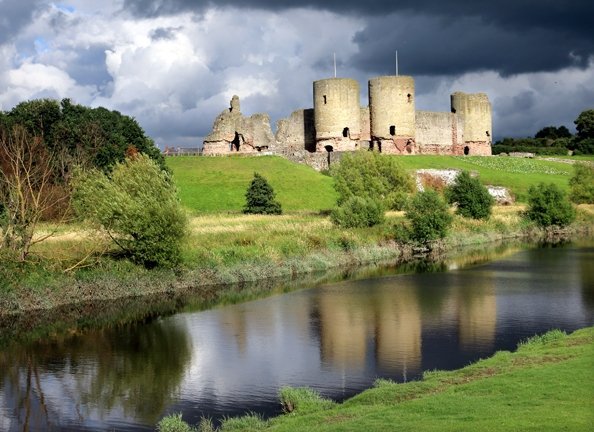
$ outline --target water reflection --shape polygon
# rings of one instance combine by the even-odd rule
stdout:
[[[0,430],[102,429],[151,429],[158,418],[168,412],[182,411],[187,419],[196,423],[202,416],[221,417],[251,410],[270,415],[278,412],[277,391],[282,385],[311,386],[330,397],[342,399],[369,386],[378,376],[403,381],[418,378],[424,370],[457,368],[499,349],[512,349],[521,338],[556,327],[571,330],[593,324],[593,248],[526,249],[501,260],[463,268],[454,262],[435,264],[435,268],[458,268],[452,271],[397,275],[387,273],[372,279],[350,280],[201,312],[188,311],[167,318],[47,339],[33,344],[12,347],[0,353]]]
[[[5,430],[52,430],[58,425],[83,424],[89,427],[114,420],[116,424],[123,419],[131,419],[148,424],[155,423],[177,393],[186,368],[190,361],[190,348],[188,334],[184,329],[170,323],[155,322],[148,325],[132,325],[58,338],[38,343],[33,347],[17,349],[0,353],[0,384],[3,398],[2,411],[16,413]]]

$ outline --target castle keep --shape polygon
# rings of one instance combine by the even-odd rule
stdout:
[[[259,113],[247,118],[241,114],[239,97],[233,96],[230,108],[222,112],[215,121],[212,132],[205,138],[202,153],[208,155],[267,152],[281,155],[323,168],[323,160],[329,163],[331,154],[362,149],[371,149],[390,154],[491,155],[492,118],[491,105],[485,93],[469,94],[458,92],[451,95],[451,112],[439,112],[417,111],[415,107],[415,90],[414,79],[409,76],[384,76],[371,79],[368,83],[369,107],[360,107],[360,87],[356,80],[345,78],[331,78],[313,82],[313,108],[294,111],[289,117],[278,121],[276,136],[272,132],[268,115]]]

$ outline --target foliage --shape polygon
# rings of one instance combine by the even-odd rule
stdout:
[[[163,418],[157,425],[157,432],[193,432],[197,430],[192,427],[182,420],[182,416],[181,412],[176,414],[171,414]]]
[[[140,154],[135,158],[116,164],[110,176],[97,170],[78,173],[75,183],[73,202],[77,214],[90,220],[107,231],[116,244],[131,257],[133,261],[149,267],[160,266],[172,266],[180,262],[181,256],[180,246],[186,231],[187,220],[178,200],[175,187],[169,175],[160,169],[157,164],[145,155]]]
[[[411,239],[421,242],[425,242],[445,237],[447,233],[448,228],[451,224],[453,219],[449,212],[448,206],[436,191],[429,190],[422,192],[418,192],[411,200],[406,211],[406,217],[411,221]]]
[[[334,406],[333,401],[321,397],[319,393],[312,389],[306,387],[302,388],[296,388],[285,386],[280,389],[279,396],[282,408],[285,413],[299,412],[303,411],[304,412],[310,413],[315,410],[322,409],[326,409]]]
[[[584,139],[575,141],[574,150],[574,155],[590,155],[594,154],[594,138],[588,138]]]
[[[165,168],[164,159],[159,150],[134,119],[115,111],[111,111],[102,107],[92,108],[74,104],[68,99],[64,99],[60,102],[52,99],[38,99],[20,103],[0,117],[0,129],[10,129],[16,125],[23,127],[32,135],[42,137],[48,150],[61,149],[70,157],[65,161],[64,172],[77,163],[97,168],[107,172],[115,163],[124,161],[127,148],[133,147],[155,160],[161,168]]]
[[[453,184],[445,190],[447,199],[450,204],[457,203],[457,208],[456,212],[464,217],[476,219],[487,219],[491,214],[491,209],[494,203],[494,200],[489,193],[486,187],[480,183],[478,179],[471,177],[468,171],[462,171],[456,178]]]
[[[529,206],[526,212],[526,217],[530,220],[534,221],[538,226],[545,227],[554,225],[561,226],[565,226],[569,224],[574,220],[576,215],[575,210],[564,193],[553,183],[546,184],[541,182],[538,186],[532,186],[529,190],[528,202]]]
[[[570,132],[567,127],[563,126],[558,127],[552,126],[547,126],[538,131],[535,135],[535,138],[546,138],[550,139],[565,138],[569,138],[572,136]]]
[[[360,151],[346,154],[341,158],[340,163],[332,166],[331,170],[335,183],[335,188],[338,193],[338,206],[353,197],[367,198],[380,203],[386,207],[397,210],[403,203],[403,194],[414,192],[414,182],[409,173],[404,170],[396,158],[391,157],[372,151]]]
[[[46,235],[33,239],[38,224],[50,210],[58,208],[60,204],[68,201],[68,194],[58,185],[54,182],[56,170],[61,161],[60,155],[47,149],[40,137],[31,135],[22,126],[15,126],[9,130],[0,130],[0,249],[8,249],[15,253],[20,261],[26,260],[32,245],[48,238],[51,234]],[[67,206],[62,206],[58,212],[63,216]]]
[[[357,228],[370,227],[384,222],[384,211],[381,205],[372,199],[353,196],[331,211],[331,220],[337,225],[344,228]]]
[[[275,194],[272,187],[269,184],[266,179],[256,172],[245,194],[246,202],[243,212],[249,214],[266,214],[277,215],[282,214],[282,209],[279,202],[275,200]]]
[[[574,122],[576,126],[577,133],[578,139],[585,139],[594,138],[594,109],[590,109],[582,112]]]
[[[570,187],[570,200],[577,204],[587,203],[590,204],[594,204],[594,166],[591,164],[578,163],[574,165],[574,174],[569,181]]]

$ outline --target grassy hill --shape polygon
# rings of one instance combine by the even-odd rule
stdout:
[[[190,209],[197,213],[240,212],[245,202],[244,195],[255,171],[265,176],[274,189],[285,211],[317,211],[332,208],[336,200],[336,194],[332,186],[332,179],[304,165],[294,163],[280,157],[272,156],[260,157],[175,157],[167,159],[167,163],[173,170],[183,204]],[[423,168],[436,168],[441,169],[454,168],[478,172],[480,180],[486,184],[504,186],[512,190],[518,200],[525,201],[529,187],[540,182],[553,182],[564,190],[568,190],[568,181],[573,171],[572,166],[565,163],[534,159],[527,159],[504,157],[476,157],[430,156],[396,156],[404,167],[412,171]]]
[[[245,192],[256,171],[267,179],[275,191],[284,211],[316,211],[333,208],[336,200],[336,194],[333,188],[331,178],[319,173],[307,166],[291,162],[283,158],[274,156],[264,156],[260,157],[175,157],[167,158],[167,164],[173,171],[182,202],[186,207],[198,213],[241,212],[245,202]]]

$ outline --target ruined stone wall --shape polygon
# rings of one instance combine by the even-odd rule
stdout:
[[[452,154],[454,147],[464,144],[463,137],[463,122],[456,114],[443,112],[416,111],[416,140],[420,154]]]
[[[356,149],[361,133],[361,119],[359,85],[356,80],[344,78],[332,78],[313,82],[314,102],[314,112],[317,147],[317,151],[323,151],[327,148],[331,148],[336,151],[347,151]]]
[[[277,129],[275,137],[277,144],[282,151],[290,151],[307,150],[314,153],[316,148],[315,133],[314,109],[295,110],[288,118],[280,120],[276,123]]]
[[[208,155],[212,155],[238,153],[255,153],[272,149],[276,143],[270,125],[270,120],[268,114],[255,114],[249,117],[244,117],[240,110],[240,102],[238,96],[233,96],[229,109],[223,111],[216,119],[214,123],[212,132],[204,139],[203,146],[203,154]]]
[[[371,130],[372,139],[415,138],[415,91],[413,78],[409,76],[384,76],[371,79],[368,84],[369,90],[369,99]]]
[[[452,112],[456,113],[462,120],[464,124],[464,140],[468,143],[491,143],[492,139],[492,110],[490,101],[485,93],[481,93],[469,94],[461,92],[456,92],[451,95],[451,104]]]

